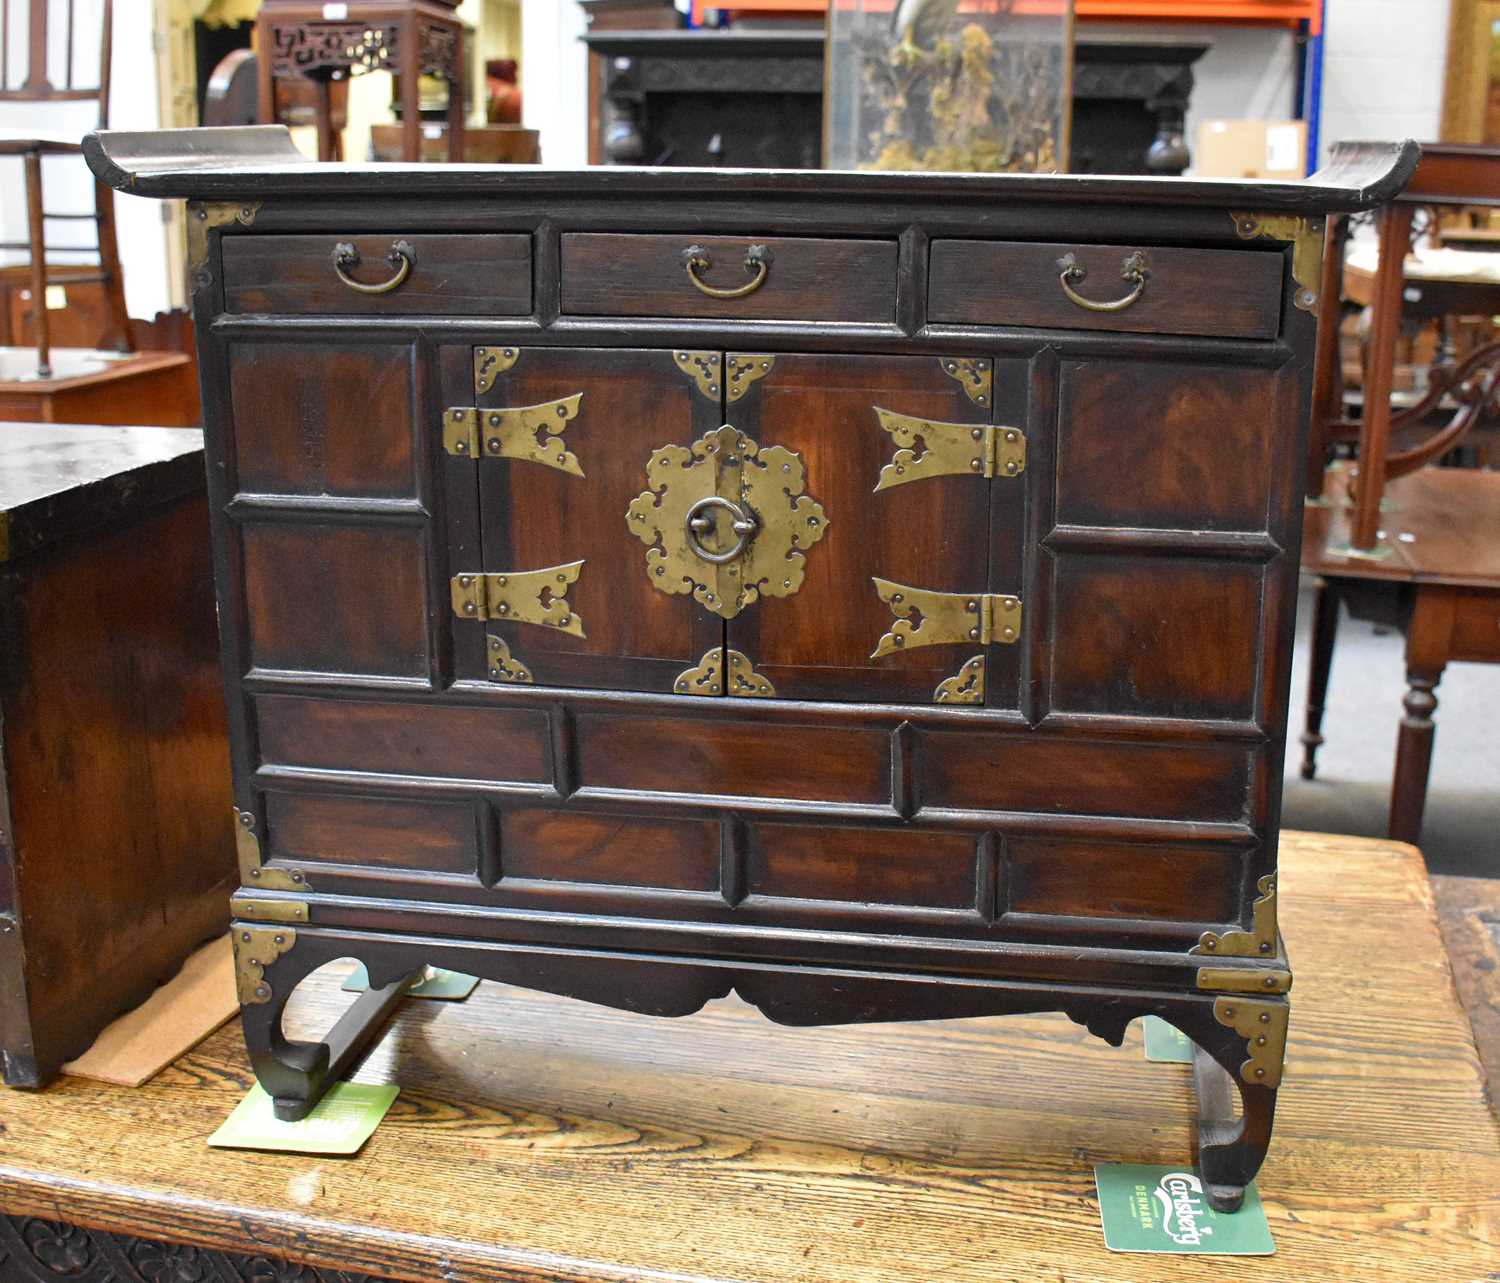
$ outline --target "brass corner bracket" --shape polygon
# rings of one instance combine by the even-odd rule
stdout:
[[[1282,994],[1290,991],[1293,979],[1291,971],[1281,967],[1271,968],[1245,966],[1227,967],[1202,967],[1197,970],[1195,983],[1198,989],[1220,992]]]
[[[992,399],[993,378],[992,362],[987,358],[954,358],[944,357],[939,359],[942,370],[959,383],[964,392],[973,403],[988,407]]]
[[[476,395],[488,391],[497,377],[513,368],[519,359],[519,349],[510,346],[500,347],[483,346],[474,348],[473,361],[473,382]]]
[[[1245,1039],[1248,1059],[1241,1065],[1240,1076],[1248,1084],[1273,1088],[1278,1086],[1282,1078],[1289,1018],[1289,1006],[1285,1000],[1271,1001],[1237,997],[1219,997],[1214,1000],[1213,1013],[1216,1020]]]
[[[487,667],[490,680],[512,684],[532,684],[534,679],[530,669],[518,658],[513,657],[505,640],[498,635],[487,634]]]
[[[984,654],[973,657],[963,664],[955,675],[944,680],[937,687],[933,696],[933,703],[973,705],[984,704],[986,666]]]
[[[233,929],[232,936],[238,998],[241,1005],[263,1004],[271,1001],[272,991],[265,978],[265,970],[295,945],[296,933],[292,928],[284,926],[260,926],[240,925]]]
[[[723,354],[716,351],[700,351],[674,350],[673,359],[677,366],[695,385],[700,394],[714,402],[718,401],[722,390]]]
[[[698,664],[686,670],[675,679],[673,686],[674,693],[691,695],[712,696],[726,695],[738,698],[775,698],[776,692],[769,679],[755,672],[750,658],[737,650],[715,647],[704,654]]]
[[[727,382],[726,401],[732,403],[742,398],[753,383],[769,374],[774,367],[775,357],[770,354],[737,354],[726,357]]]
[[[262,862],[260,841],[255,829],[256,820],[253,813],[236,808],[234,812],[237,855],[242,887],[261,890],[304,891],[309,889],[305,876],[301,871],[265,867]]]
[[[1318,307],[1326,224],[1324,219],[1282,214],[1231,212],[1237,234],[1243,239],[1267,238],[1293,244],[1292,275],[1297,288],[1294,297],[1294,305],[1303,311],[1316,312]]]
[[[1198,944],[1189,950],[1189,954],[1200,955],[1206,954],[1221,957],[1271,957],[1277,951],[1276,874],[1268,874],[1259,879],[1257,885],[1260,895],[1252,904],[1252,926],[1250,930],[1231,930],[1221,934],[1210,931],[1202,934]]]
[[[263,202],[206,202],[189,202],[186,221],[187,263],[190,274],[199,288],[211,284],[212,274],[207,267],[209,255],[209,232],[234,222],[247,226],[251,226]]]

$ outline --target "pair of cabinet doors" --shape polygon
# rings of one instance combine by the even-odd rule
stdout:
[[[442,364],[444,473],[457,677],[515,683],[712,696],[1016,705],[1015,662],[985,665],[987,652],[1016,652],[1023,621],[1017,550],[1025,517],[1024,434],[1021,425],[994,425],[991,362],[937,357],[518,347],[444,350]]]

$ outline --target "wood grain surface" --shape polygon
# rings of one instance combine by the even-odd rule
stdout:
[[[778,1028],[732,1000],[680,1021],[654,1020],[488,984],[464,1004],[408,1002],[356,1077],[402,1084],[401,1098],[361,1155],[351,1160],[207,1150],[202,1141],[251,1084],[236,1030],[228,1027],[140,1091],[67,1080],[40,1094],[0,1094],[0,1209],[242,1251],[262,1252],[408,1279],[1056,1280],[1304,1279],[1500,1280],[1500,1145],[1468,1024],[1454,994],[1419,853],[1374,840],[1286,834],[1282,852],[1283,928],[1299,974],[1277,1134],[1259,1184],[1278,1247],[1275,1257],[1221,1262],[1106,1252],[1091,1181],[1093,1162],[1185,1162],[1193,1101],[1186,1067],[1145,1063],[1137,1031],[1115,1051],[1058,1016],[804,1030]],[[297,996],[287,1022],[295,1034],[325,1022],[342,997],[327,970]]]
[[[1485,1074],[1491,1108],[1500,1114],[1500,879],[1439,876],[1432,879],[1440,926],[1460,999],[1469,1017]]]

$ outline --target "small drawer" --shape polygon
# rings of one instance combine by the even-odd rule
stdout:
[[[491,316],[526,315],[532,310],[531,243],[527,235],[409,235],[387,233],[364,235],[245,235],[225,237],[221,245],[227,311],[243,313],[316,313],[368,315],[421,314]]]
[[[930,247],[929,309],[932,322],[1002,326],[1123,331],[1259,339],[1274,338],[1278,331],[1285,255],[1273,252],[1096,245],[939,240]]]
[[[801,238],[714,237],[575,233],[562,236],[561,311],[574,315],[801,320],[887,324],[894,323],[897,250],[895,241]]]

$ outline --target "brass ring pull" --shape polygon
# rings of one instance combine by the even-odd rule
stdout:
[[[752,278],[747,284],[734,288],[720,288],[709,285],[698,275],[711,269],[712,259],[708,249],[700,245],[694,245],[683,251],[682,257],[689,279],[700,292],[712,298],[730,300],[746,297],[760,288],[767,281],[773,256],[769,248],[763,245],[753,244],[747,249],[743,267]]]
[[[362,294],[377,295],[388,293],[399,287],[407,278],[415,261],[415,250],[406,240],[394,242],[385,259],[396,272],[383,283],[365,284],[350,277],[345,271],[358,266],[361,256],[356,246],[349,242],[339,242],[333,250],[333,267],[340,281],[350,288]]]
[[[758,524],[752,513],[729,500],[713,494],[694,503],[687,512],[685,524],[689,548],[701,559],[713,564],[725,564],[742,555]],[[734,545],[725,552],[713,552],[705,548],[700,541],[701,537],[716,530],[717,524],[710,512],[711,508],[722,508],[731,515],[731,527],[737,535]]]
[[[1126,257],[1122,264],[1122,279],[1133,284],[1131,291],[1121,298],[1108,301],[1093,301],[1079,294],[1072,287],[1073,282],[1083,282],[1088,272],[1072,252],[1058,260],[1061,287],[1068,299],[1076,305],[1089,311],[1111,313],[1123,311],[1138,301],[1144,292],[1149,274],[1145,255],[1138,251]]]

